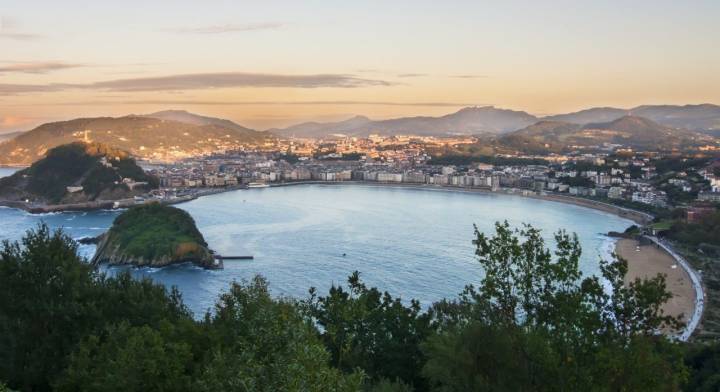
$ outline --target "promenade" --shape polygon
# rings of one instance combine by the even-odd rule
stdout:
[[[653,236],[646,236],[652,241],[668,253],[677,261],[678,265],[686,271],[690,278],[695,296],[694,305],[694,309],[687,321],[685,328],[677,338],[682,341],[687,341],[692,335],[697,328],[702,318],[705,304],[705,296],[704,291],[699,273],[681,256],[675,252],[669,244],[663,240]]]

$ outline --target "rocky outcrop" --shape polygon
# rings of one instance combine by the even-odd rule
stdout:
[[[92,261],[94,265],[104,264],[113,265],[129,265],[141,267],[163,267],[175,264],[185,263],[189,262],[207,269],[222,269],[222,262],[215,259],[213,254],[207,247],[194,243],[180,244],[172,254],[164,254],[155,256],[151,258],[129,254],[123,251],[120,245],[112,241],[109,231],[99,237],[97,249]]]

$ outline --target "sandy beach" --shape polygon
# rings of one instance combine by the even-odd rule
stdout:
[[[684,314],[683,321],[687,321],[694,311],[695,295],[690,277],[682,267],[678,265],[673,257],[662,249],[653,244],[638,247],[641,251],[637,251],[638,241],[627,239],[619,239],[616,246],[616,254],[628,261],[628,273],[626,277],[626,283],[638,278],[646,277],[651,278],[659,273],[666,274],[667,288],[674,296],[663,307],[665,314],[676,315]]]

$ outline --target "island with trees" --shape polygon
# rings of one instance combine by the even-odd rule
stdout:
[[[194,219],[186,211],[170,206],[157,203],[147,203],[139,206],[132,207],[116,217],[111,228],[97,239],[98,245],[95,255],[92,260],[92,264],[128,265],[154,267],[161,267],[181,263],[190,262],[202,267],[212,269],[222,268],[222,262],[216,261],[203,236],[197,228]]]

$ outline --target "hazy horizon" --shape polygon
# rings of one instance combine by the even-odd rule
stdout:
[[[320,0],[307,5],[280,1],[241,5],[228,1],[215,1],[210,4],[182,1],[164,4],[131,1],[120,4],[45,1],[33,2],[7,1],[0,9],[0,132],[27,130],[41,123],[81,117],[114,116],[178,109],[228,119],[258,130],[310,121],[338,121],[360,114],[375,119],[422,115],[435,116],[451,113],[465,106],[492,106],[523,111],[540,116],[607,106],[625,108],[646,104],[720,104],[720,54],[715,48],[720,29],[714,17],[720,13],[720,3],[708,1],[685,2],[641,1],[628,5],[618,1],[590,5],[560,0],[548,5],[521,0],[487,5],[461,1],[451,3],[417,2],[342,4]]]

